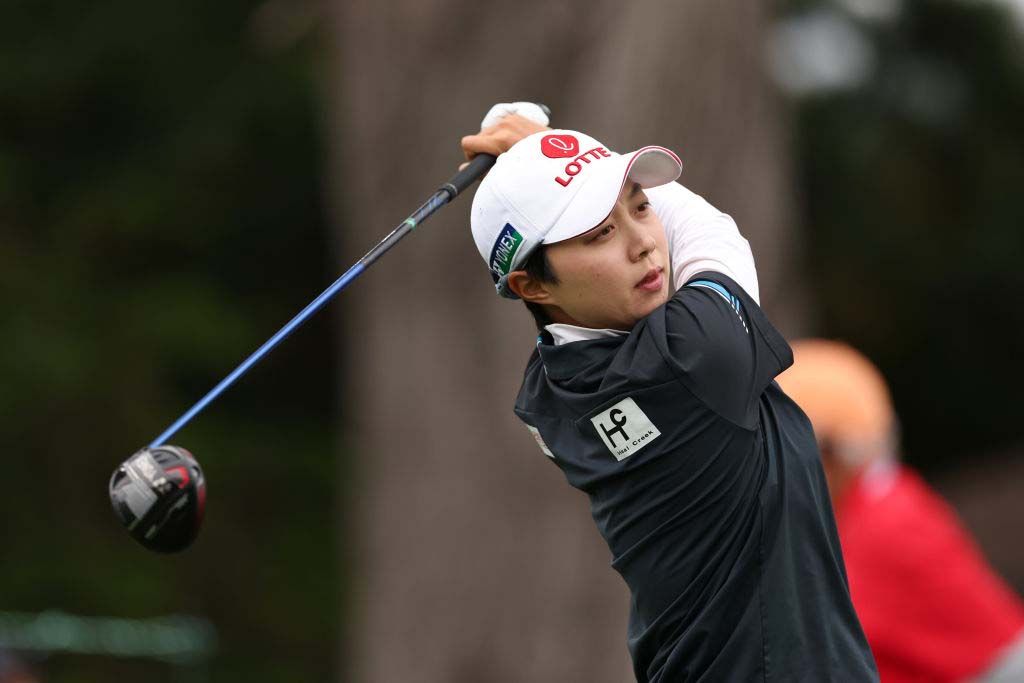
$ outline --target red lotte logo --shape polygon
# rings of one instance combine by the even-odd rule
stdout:
[[[541,151],[546,157],[556,159],[574,157],[579,154],[579,143],[576,137],[569,135],[549,135],[541,138]]]

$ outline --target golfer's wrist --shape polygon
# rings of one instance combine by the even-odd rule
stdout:
[[[507,151],[515,144],[524,138],[541,131],[548,130],[547,126],[518,115],[513,114],[503,118],[495,125],[481,131],[480,133],[463,137],[461,141],[461,146],[467,159],[471,159],[478,154],[484,153],[498,156]]]

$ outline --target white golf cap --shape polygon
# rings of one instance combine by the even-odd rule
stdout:
[[[550,130],[526,137],[500,156],[476,192],[471,211],[471,229],[476,246],[491,272],[498,292],[508,298],[518,298],[507,286],[508,273],[522,268],[529,256],[539,245],[556,243],[573,238],[598,226],[609,216],[625,183],[630,180],[647,189],[677,180],[683,167],[680,158],[670,150],[657,146],[647,146],[629,154],[620,155],[610,151],[602,143],[583,133],[569,130]]]

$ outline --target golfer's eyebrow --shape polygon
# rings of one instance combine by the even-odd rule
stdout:
[[[637,195],[642,189],[639,183],[634,182],[627,199],[631,199]]]

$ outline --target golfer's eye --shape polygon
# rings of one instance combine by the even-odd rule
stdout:
[[[584,244],[590,244],[608,237],[615,229],[615,225],[607,225],[599,229],[595,229],[584,238]]]
[[[644,201],[639,205],[637,209],[638,213],[646,213],[651,207],[650,201]]]

